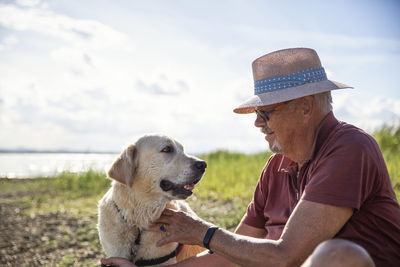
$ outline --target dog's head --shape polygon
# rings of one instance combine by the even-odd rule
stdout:
[[[142,137],[135,143],[127,147],[121,154],[113,164],[108,172],[108,176],[113,179],[128,186],[133,190],[151,194],[162,194],[170,199],[185,199],[191,195],[195,186],[200,180],[205,172],[206,162],[184,153],[183,146],[175,140],[169,137],[160,135],[147,135]]]

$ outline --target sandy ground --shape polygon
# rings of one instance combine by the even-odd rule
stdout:
[[[95,215],[85,218],[78,218],[69,216],[66,212],[60,212],[44,214],[27,215],[24,211],[25,207],[17,202],[6,201],[11,198],[16,199],[18,196],[0,193],[0,266],[100,266],[99,260],[102,256],[98,242],[97,231],[95,225],[97,219]]]

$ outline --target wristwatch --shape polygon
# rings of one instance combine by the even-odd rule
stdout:
[[[215,232],[219,227],[215,226],[210,226],[212,227],[209,227],[204,237],[203,242],[204,247],[208,249],[210,254],[211,254],[214,252],[210,249],[209,244],[211,240],[211,239]]]

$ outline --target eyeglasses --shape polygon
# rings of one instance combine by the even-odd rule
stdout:
[[[273,108],[269,110],[254,110],[254,112],[262,118],[265,122],[270,120],[269,115],[270,114],[280,109],[284,106],[290,102],[289,100],[288,102],[284,102]]]

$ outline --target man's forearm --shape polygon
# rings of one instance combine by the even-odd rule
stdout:
[[[235,263],[241,266],[279,266],[284,265],[285,259],[282,248],[279,241],[251,237],[235,234],[223,229],[218,229],[215,233],[210,243],[210,247],[214,252]]]

